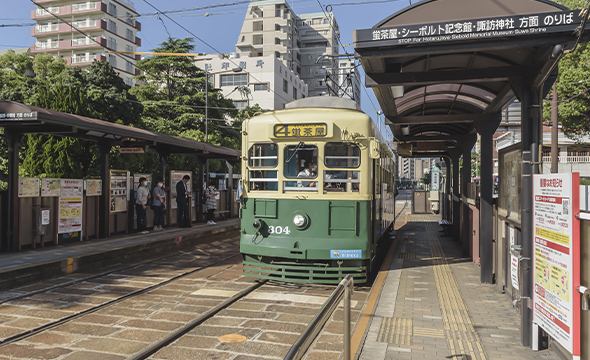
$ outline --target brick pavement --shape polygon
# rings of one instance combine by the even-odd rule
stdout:
[[[461,246],[444,235],[436,222],[437,217],[428,215],[409,215],[410,221],[397,232],[400,242],[391,264],[362,348],[357,356],[357,360],[454,359],[489,360],[494,359],[538,359],[557,360],[556,356],[550,351],[535,352],[520,345],[519,315],[505,296],[496,292],[494,286],[481,284],[479,280],[480,268],[468,259],[461,256]]]

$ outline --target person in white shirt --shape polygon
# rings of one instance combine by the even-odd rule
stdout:
[[[316,163],[312,161],[306,161],[305,166],[305,167],[297,176],[297,178],[316,178],[317,176],[316,171],[317,173],[317,163]],[[310,181],[298,181],[297,184],[298,187],[314,187],[316,186],[316,182]]]

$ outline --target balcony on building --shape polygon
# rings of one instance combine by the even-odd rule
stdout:
[[[64,33],[71,33],[76,31],[68,24],[62,23],[58,24],[39,24],[31,28],[31,34],[33,37],[37,37],[45,35],[59,34]],[[104,30],[107,28],[107,24],[105,20],[98,20],[84,19],[86,20],[76,21],[72,22],[72,25],[78,29],[86,31],[91,30],[99,29]]]
[[[92,55],[88,54],[84,54],[86,55],[76,55],[72,57],[64,57],[68,65],[77,66],[86,66],[91,64],[94,60],[99,61],[106,61],[106,56],[101,54]]]
[[[57,7],[53,7],[47,6],[47,11],[44,9],[31,10],[31,19],[35,20],[48,19],[53,18],[53,14],[60,16],[71,15],[88,15],[96,13],[106,13],[107,9],[107,5],[100,1],[93,2],[84,2],[70,5],[66,5]]]
[[[46,52],[46,51],[69,50],[75,49],[78,50],[83,49],[102,48],[106,47],[107,42],[105,38],[101,37],[95,37],[93,41],[87,38],[79,39],[64,39],[57,41],[40,41],[35,44],[31,44],[31,53]]]

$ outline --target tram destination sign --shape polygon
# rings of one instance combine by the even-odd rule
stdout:
[[[327,124],[323,123],[317,123],[315,124],[292,124],[286,125],[280,124],[274,126],[274,136],[277,138],[302,137],[304,138],[323,137],[327,137]]]
[[[563,12],[555,12],[508,16],[435,23],[400,26],[375,29],[356,30],[356,42],[374,43],[391,46],[400,45],[483,39],[522,36],[537,34],[545,34],[568,31],[573,31],[582,21],[579,15],[579,11],[567,11]]]

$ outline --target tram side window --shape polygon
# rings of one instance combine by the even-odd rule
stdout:
[[[329,192],[359,192],[360,186],[360,171],[324,171],[324,191]]]
[[[254,144],[250,149],[248,155],[249,166],[251,167],[249,174],[249,187],[250,191],[278,191],[278,170],[261,170],[256,168],[275,168],[278,163],[278,147],[276,143],[265,143],[263,144]]]
[[[327,168],[359,168],[361,159],[360,154],[361,153],[360,149],[356,144],[348,142],[330,142],[325,145],[324,150],[324,162]]]
[[[297,145],[287,145],[284,149],[284,177],[290,179],[306,179],[303,180],[284,181],[284,191],[317,191],[317,178],[317,166],[318,148],[314,145],[306,145],[302,142]]]

